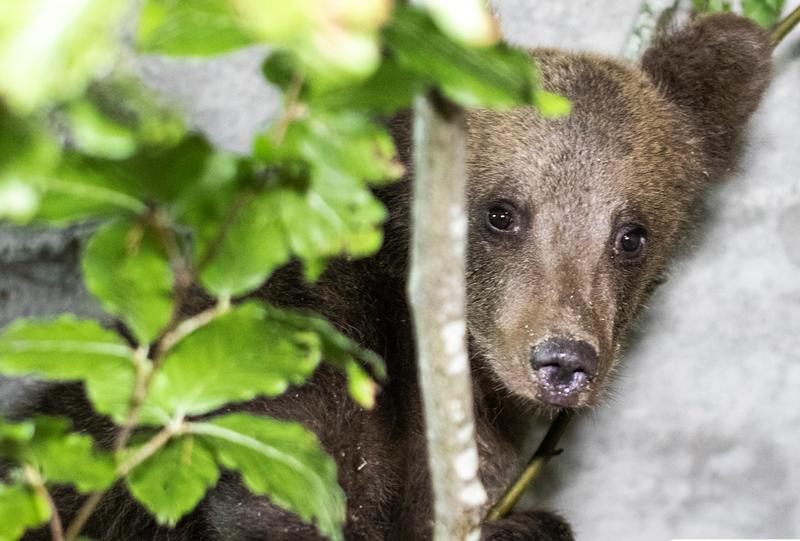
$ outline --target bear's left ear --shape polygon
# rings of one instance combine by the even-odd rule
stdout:
[[[730,14],[718,14],[701,18],[674,32],[668,34],[655,43],[644,55],[641,62],[642,68],[666,97],[683,109],[703,140],[710,167],[718,171],[728,167],[733,157],[738,135],[748,119],[758,105],[770,79],[772,48],[768,32],[749,20]]]

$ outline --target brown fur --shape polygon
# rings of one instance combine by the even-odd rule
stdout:
[[[476,401],[475,406],[482,478],[492,500],[498,497],[520,465],[514,448],[529,409],[554,410],[541,393],[541,380],[530,364],[531,349],[551,336],[582,340],[598,352],[598,373],[568,399],[573,407],[590,406],[602,396],[628,327],[696,219],[695,209],[705,189],[731,166],[740,131],[759,100],[769,77],[770,52],[765,33],[753,24],[728,14],[702,20],[661,40],[638,67],[597,56],[537,50],[544,86],[573,100],[571,116],[547,121],[528,108],[505,112],[474,111],[469,113],[469,178],[468,319]],[[385,246],[376,257],[362,261],[333,263],[318,284],[304,284],[294,268],[284,269],[261,290],[260,296],[278,304],[314,309],[333,320],[344,332],[385,357],[390,375],[374,411],[362,411],[347,397],[341,375],[323,367],[308,385],[292,389],[278,400],[261,399],[229,408],[301,420],[314,430],[337,461],[340,481],[348,495],[347,539],[427,539],[430,533],[431,513],[423,427],[405,289],[408,230],[408,186],[407,182],[387,188],[380,194],[391,211]],[[160,530],[118,491],[109,498],[86,532],[94,539],[246,540],[315,539],[314,530],[263,499],[249,495],[233,474],[226,474],[195,512],[174,531]],[[483,539],[565,541],[573,538],[564,521],[546,512],[519,513],[484,528]],[[80,394],[63,387],[39,404],[41,410],[75,416],[81,428],[109,436],[109,425],[87,424],[86,405]],[[621,261],[615,247],[618,228],[629,221],[641,224],[649,233],[644,258],[633,263]],[[487,209],[498,200],[515,206],[519,227],[514,234],[497,234],[486,227]],[[404,160],[410,161],[407,116],[392,123]]]

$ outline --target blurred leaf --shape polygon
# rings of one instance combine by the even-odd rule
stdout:
[[[74,484],[81,493],[107,489],[115,479],[115,463],[111,454],[97,450],[90,436],[68,432],[69,424],[68,420],[49,417],[37,417],[31,423],[17,424],[25,429],[30,425],[33,429],[24,447],[18,448],[14,454],[2,453],[8,458],[13,458],[16,462],[28,464],[36,467],[41,471],[46,482]],[[0,429],[0,449],[7,449],[7,441]],[[7,430],[5,436],[9,435]]]
[[[486,0],[418,0],[416,4],[425,7],[444,33],[456,40],[472,46],[489,46],[498,42],[501,36],[497,23],[492,16]]]
[[[52,102],[65,101],[83,92],[90,80],[109,68],[116,58],[120,47],[120,23],[128,4],[125,0],[27,0],[23,1],[7,1],[0,3],[0,95],[13,109],[26,113],[45,107]]]
[[[137,40],[139,49],[144,52],[174,55],[199,56],[214,55],[234,50],[248,45],[252,45],[255,41],[248,32],[241,28],[233,2],[226,0],[146,0],[141,11]]]
[[[59,149],[55,142],[44,133],[44,124],[35,119],[24,119],[12,114],[0,104],[0,220],[7,219],[18,222],[26,222],[37,213],[40,202],[40,195],[37,185],[45,178],[51,175],[59,159]]]
[[[185,436],[170,441],[152,456],[133,469],[125,480],[132,495],[154,515],[159,523],[174,526],[181,517],[195,508],[205,494],[207,489],[215,485],[219,476],[219,471],[211,452],[204,443],[191,436]]]
[[[50,519],[50,510],[48,502],[43,498],[35,493],[30,487],[22,485],[7,485],[0,482],[0,541],[17,541],[26,530],[43,524]]]
[[[79,151],[88,155],[102,158],[117,159],[123,159],[132,155],[136,150],[137,143],[133,134],[124,127],[105,116],[91,103],[85,100],[81,100],[70,104],[65,112],[70,128],[71,141]]]
[[[402,175],[403,167],[394,160],[396,153],[394,143],[390,135],[365,115],[356,113],[341,113],[337,114],[319,114],[288,124],[280,149],[268,150],[271,140],[267,135],[256,139],[256,154],[266,152],[265,158],[269,159],[270,155],[285,156],[304,160],[321,172],[330,169],[358,179],[374,182],[393,180]]]
[[[290,310],[280,309],[270,306],[265,306],[266,316],[273,327],[285,329],[287,333],[293,330],[312,331],[319,337],[322,357],[327,362],[342,370],[347,375],[351,394],[355,400],[363,406],[368,408],[372,407],[377,389],[374,383],[359,365],[358,361],[362,361],[369,365],[373,373],[379,378],[385,377],[385,368],[383,362],[379,356],[351,340],[334,328],[332,324],[323,318]]]
[[[202,254],[209,253],[210,258],[200,274],[202,284],[211,292],[219,296],[238,296],[254,289],[263,283],[275,268],[287,262],[289,257],[289,249],[278,208],[280,204],[280,193],[272,190],[248,198],[244,195],[229,204],[234,207],[228,224],[223,221],[216,224],[217,229],[224,228],[224,236],[220,238],[220,242],[214,245],[207,244]],[[228,214],[223,212],[220,216],[220,220],[224,220]]]
[[[19,320],[6,327],[0,335],[0,373],[8,375],[33,375],[42,379],[68,381],[84,380],[89,399],[99,413],[110,415],[118,423],[123,420],[127,412],[135,377],[131,350],[117,334],[104,329],[95,321],[77,319],[70,315],[65,315],[52,321]]]
[[[124,220],[106,225],[98,230],[87,243],[82,255],[82,267],[86,286],[93,295],[98,298],[106,311],[119,318],[128,326],[139,343],[148,344],[156,339],[171,318],[173,310],[173,276],[166,253],[155,232],[141,223]]]
[[[541,115],[546,118],[558,118],[569,114],[571,110],[571,102],[563,96],[542,90],[536,90],[534,97],[534,102]]]
[[[312,107],[331,110],[343,110],[350,109],[384,115],[390,115],[401,109],[411,106],[414,96],[424,88],[424,80],[398,63],[393,57],[386,57],[373,75],[362,82],[330,90],[326,92],[310,96],[309,101]]]
[[[785,0],[742,0],[742,7],[744,16],[753,20],[763,27],[770,28],[776,24],[780,19],[785,2]]]
[[[0,441],[2,444],[0,447],[0,455],[6,457],[13,456],[9,449],[14,444],[26,444],[30,441],[34,434],[35,430],[34,424],[29,421],[14,423],[5,421],[0,417]]]
[[[298,64],[298,60],[292,52],[284,49],[279,49],[272,52],[263,63],[262,68],[262,72],[268,81],[280,88],[281,90],[286,91],[289,87],[294,79],[301,70]]]
[[[26,222],[36,214],[40,202],[39,195],[36,190],[32,186],[17,179],[0,179],[0,219],[6,218],[15,222]]]
[[[124,160],[108,160],[74,157],[70,165],[70,181],[80,183],[82,179],[84,184],[97,186],[120,191],[143,200],[154,199],[160,202],[171,202],[175,200],[204,174],[213,152],[206,140],[199,136],[189,136],[173,146],[157,145],[143,147],[133,156]]]
[[[189,431],[199,436],[214,450],[218,462],[223,466],[240,472],[244,483],[252,493],[268,496],[272,502],[299,515],[305,521],[314,521],[321,534],[335,540],[342,539],[341,527],[345,519],[345,497],[337,482],[335,463],[324,451],[315,435],[299,424],[244,414],[231,414],[215,418],[208,422],[190,424]]]
[[[246,303],[197,330],[178,343],[165,358],[161,368],[155,375],[143,409],[143,419],[159,423],[177,416],[202,414],[219,408],[228,403],[249,400],[259,395],[275,396],[284,392],[289,385],[302,383],[316,368],[320,359],[319,338],[311,331],[277,327],[265,319],[265,309],[255,303]]]
[[[143,201],[171,202],[176,200],[206,175],[216,173],[212,169],[216,157],[207,142],[199,136],[190,136],[173,146],[161,145],[142,146],[132,157],[121,160],[95,158],[74,152],[66,154],[61,164],[51,177],[39,183],[39,187],[43,194],[37,218],[54,222],[72,222],[89,218],[116,217],[122,212],[143,215],[148,212],[148,206]]]
[[[706,13],[729,12],[733,9],[730,1],[722,0],[692,0],[693,10],[698,13]]]
[[[186,134],[186,129],[181,116],[166,103],[164,98],[143,85],[139,79],[121,73],[95,82],[89,87],[85,100],[109,121],[130,131],[138,146],[156,146],[175,147]]]
[[[502,44],[487,48],[468,47],[454,42],[442,33],[425,13],[412,7],[401,7],[396,10],[395,17],[384,30],[385,41],[400,64],[430,84],[437,84],[447,96],[464,106],[506,109],[517,105],[534,103],[535,74],[530,57],[525,52],[516,50]]]

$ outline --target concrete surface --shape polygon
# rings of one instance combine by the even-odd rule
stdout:
[[[710,199],[708,220],[696,245],[677,266],[653,301],[626,356],[613,400],[590,416],[578,420],[564,442],[566,452],[554,461],[530,500],[561,510],[573,522],[580,541],[659,541],[683,537],[800,538],[800,278],[800,30],[777,50],[777,68],[772,86],[750,129],[749,148],[740,171]],[[261,82],[257,70],[263,51],[251,49],[208,62],[150,58],[140,62],[141,72],[151,86],[176,99],[196,126],[225,148],[246,152],[252,132],[267,122],[277,109],[276,93]],[[80,285],[74,241],[83,233],[1,229],[0,234],[0,325],[18,316],[71,311],[96,316],[97,308]],[[513,43],[593,50],[610,54],[620,54],[639,11],[639,0],[573,1],[496,0],[504,32]]]

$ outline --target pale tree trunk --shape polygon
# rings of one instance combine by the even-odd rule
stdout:
[[[419,378],[423,399],[429,462],[432,482],[436,541],[478,539],[482,505],[486,503],[486,494],[478,476],[478,456],[475,440],[472,386],[467,354],[466,339],[465,247],[467,231],[465,181],[466,132],[464,111],[434,92],[419,97],[415,104],[414,133],[414,162],[415,168],[412,213],[412,238],[409,295],[415,325]]]

